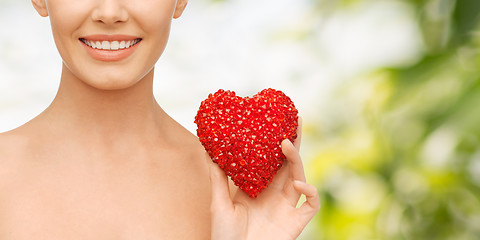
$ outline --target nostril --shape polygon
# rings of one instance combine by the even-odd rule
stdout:
[[[128,21],[129,17],[128,11],[120,4],[115,2],[118,2],[116,1],[98,1],[101,2],[92,12],[91,15],[92,20],[95,22],[106,24],[111,24],[120,23]]]

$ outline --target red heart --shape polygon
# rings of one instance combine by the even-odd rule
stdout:
[[[197,133],[200,141],[214,162],[219,165],[239,188],[246,192],[250,197],[255,198],[270,184],[273,178],[286,159],[281,150],[281,141],[287,138],[292,142],[297,138],[296,131],[298,124],[298,112],[290,98],[280,91],[272,89],[266,89],[251,97],[237,97],[233,91],[218,90],[214,95],[210,94],[207,99],[203,101],[195,118],[195,122],[198,128]]]

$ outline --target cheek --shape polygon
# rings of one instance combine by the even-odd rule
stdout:
[[[91,10],[92,3],[89,3],[94,0],[86,0],[82,1],[78,0],[71,1],[59,0],[55,0],[53,1],[49,1],[47,6],[52,27],[54,27],[58,30],[63,30],[72,32],[73,30],[78,28],[88,17],[89,13]]]
[[[89,11],[89,3],[87,2],[92,0],[79,1],[75,1],[56,0],[47,2],[49,3],[48,8],[50,21],[55,42],[59,52],[63,57],[65,52],[64,48],[68,46],[66,45],[76,41],[72,41],[74,31],[79,28],[84,20],[88,17]]]
[[[129,9],[132,9],[132,14],[136,13],[134,19],[139,22],[141,26],[145,28],[144,30],[147,32],[162,30],[169,27],[173,16],[176,1],[172,0],[141,0],[133,2]],[[149,3],[142,4],[144,1]]]
[[[150,62],[153,59],[157,60],[163,52],[169,37],[171,23],[175,7],[175,1],[171,0],[156,0],[152,1],[144,0],[140,0],[137,4],[129,6],[131,10],[131,15],[130,16],[146,34],[145,36],[149,46],[148,58]],[[144,1],[151,3],[153,2],[156,4],[140,4]]]

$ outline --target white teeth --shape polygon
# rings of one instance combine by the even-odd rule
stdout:
[[[110,45],[110,49],[113,50],[118,50],[119,48],[119,42],[117,41],[113,41]]]
[[[112,50],[125,49],[135,45],[136,44],[141,40],[139,39],[128,41],[111,41],[113,42],[107,41],[88,41],[84,39],[81,39],[82,42],[88,46],[89,46],[95,49],[110,50]]]
[[[110,42],[106,41],[103,41],[102,44],[102,49],[106,50],[110,50]]]

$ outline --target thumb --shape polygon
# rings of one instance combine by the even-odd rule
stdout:
[[[233,209],[233,203],[230,194],[229,190],[228,179],[224,171],[216,164],[211,160],[210,156],[206,152],[206,157],[209,168],[210,174],[210,178],[212,193],[211,211],[214,212],[218,210],[224,210]]]
[[[318,192],[316,188],[314,186],[301,181],[295,180],[294,179],[293,185],[295,189],[296,190],[300,193],[305,195],[306,197],[306,201],[296,210],[300,212],[307,222],[311,220],[318,211],[320,209],[320,205]]]

